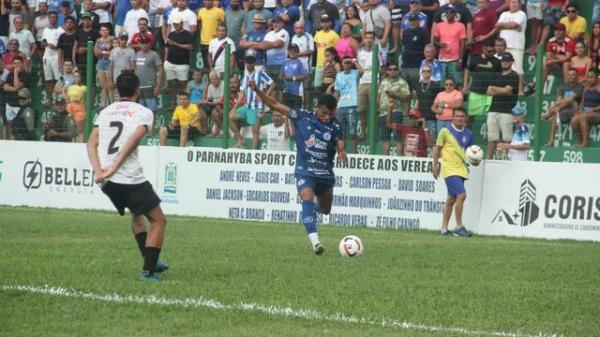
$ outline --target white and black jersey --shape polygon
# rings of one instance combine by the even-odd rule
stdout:
[[[149,129],[153,126],[153,112],[141,105],[130,101],[120,101],[112,104],[102,110],[96,120],[95,127],[98,127],[99,139],[98,151],[101,166],[105,167],[113,164],[123,147],[133,135],[138,126],[142,125]],[[136,147],[119,168],[115,174],[108,179],[109,181],[120,184],[139,184],[147,181],[144,176],[142,167],[138,160],[138,151]]]

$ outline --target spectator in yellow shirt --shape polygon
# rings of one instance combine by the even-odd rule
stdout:
[[[208,51],[210,42],[215,38],[219,24],[224,23],[225,17],[225,11],[219,7],[214,5],[218,0],[204,0],[204,7],[198,11],[198,31],[200,31],[200,47],[205,67],[208,67]]]
[[[76,142],[83,142],[84,138],[84,126],[86,117],[85,104],[85,96],[87,91],[87,87],[81,83],[81,74],[78,72],[74,72],[74,83],[65,89],[65,96],[68,102],[67,106],[67,110],[75,121],[77,133]]]
[[[560,20],[560,23],[564,24],[566,28],[567,38],[578,40],[583,39],[584,41],[588,40],[589,36],[587,28],[587,20],[583,17],[578,15],[578,7],[574,4],[569,4],[566,9],[566,13],[567,15]]]
[[[181,147],[187,146],[189,137],[196,137],[201,135],[200,130],[201,125],[200,120],[200,114],[197,105],[191,103],[187,92],[180,92],[178,95],[179,104],[174,111],[172,118],[167,127],[162,127],[159,133],[160,145],[162,146],[166,145],[167,138],[179,138]]]
[[[336,32],[332,30],[332,22],[326,13],[321,16],[321,28],[323,29],[317,32],[314,37],[317,53],[315,73],[314,86],[317,87],[321,86],[322,80],[322,73],[325,63],[325,50],[331,47],[335,47],[336,44],[340,38]]]

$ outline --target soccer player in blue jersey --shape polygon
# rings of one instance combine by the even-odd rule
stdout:
[[[297,110],[280,103],[263,92],[254,81],[250,81],[249,85],[256,93],[265,105],[269,106],[273,110],[288,116],[294,125],[297,149],[295,173],[297,189],[302,200],[302,208],[301,217],[315,254],[320,256],[324,251],[324,247],[320,242],[316,226],[316,217],[317,205],[314,201],[315,194],[318,201],[318,211],[324,214],[330,214],[333,198],[333,187],[335,183],[335,176],[333,172],[334,159],[336,151],[341,162],[347,160],[343,135],[339,121],[334,116],[337,106],[337,101],[334,96],[327,94],[321,95],[318,100],[316,111]]]
[[[465,154],[465,149],[474,144],[472,132],[465,125],[466,112],[461,108],[454,108],[452,118],[452,124],[438,130],[438,136],[433,153],[433,176],[436,180],[441,174],[444,178],[448,192],[447,200],[444,208],[441,235],[445,236],[454,234],[456,236],[468,237],[472,235],[464,226],[462,220],[463,207],[466,196],[466,191],[463,182],[469,178],[469,170]],[[454,208],[457,226],[454,233],[448,231],[449,220],[452,214]],[[440,155],[443,162],[440,163]]]

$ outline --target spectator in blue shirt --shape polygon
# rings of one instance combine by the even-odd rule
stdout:
[[[304,81],[307,77],[307,71],[302,62],[298,57],[300,52],[297,44],[291,44],[288,48],[288,53],[289,57],[286,61],[281,70],[282,78],[284,80],[283,99],[283,104],[294,109],[302,109],[304,93]]]
[[[409,21],[409,15],[413,14],[417,15],[418,19],[419,25],[422,28],[427,32],[429,27],[428,16],[421,11],[421,0],[410,0],[409,12],[404,15],[402,21],[402,29],[405,30],[412,28]]]
[[[338,100],[338,110],[336,116],[340,123],[343,133],[351,139],[351,146],[353,154],[357,152],[356,129],[358,114],[358,90],[359,72],[362,73],[363,69],[355,58],[345,57],[342,62],[342,72],[337,73],[334,86],[335,91],[334,94]],[[357,68],[357,70],[352,68]]]
[[[294,23],[298,21],[300,17],[300,11],[298,6],[292,4],[292,0],[281,0],[281,6],[274,10],[274,15],[280,15],[284,22],[284,28],[288,33],[291,38],[294,34]]]
[[[131,3],[131,1],[117,1],[116,7],[115,26],[115,36],[118,36],[121,31],[123,31],[123,26],[125,21],[125,17],[128,11],[132,9],[133,7]]]
[[[240,47],[244,49],[253,49],[256,53],[256,68],[263,71],[265,62],[265,54],[264,47],[262,43],[266,34],[264,27],[265,27],[266,21],[261,14],[256,14],[252,20],[253,30],[248,32],[244,34],[240,42]]]

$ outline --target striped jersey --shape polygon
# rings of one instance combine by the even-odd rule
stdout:
[[[255,81],[256,85],[260,90],[264,90],[270,86],[274,82],[265,71],[260,70],[256,70],[252,73],[248,73],[244,75],[241,85],[240,90],[245,93],[246,101],[245,106],[249,108],[254,109],[262,110],[264,105],[258,96],[248,85],[249,81]]]
[[[105,167],[113,164],[125,145],[133,135],[138,126],[143,125],[148,131],[152,128],[154,116],[152,111],[137,103],[129,101],[122,101],[113,103],[101,111],[96,120],[94,126],[98,128],[99,138],[98,152],[101,166]],[[114,175],[107,179],[112,182],[123,184],[138,184],[147,180],[144,176],[142,167],[138,160],[138,149],[136,147],[125,160]]]

